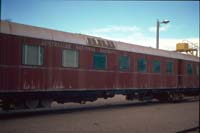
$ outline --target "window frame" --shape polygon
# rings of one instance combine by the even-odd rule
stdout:
[[[79,68],[80,62],[80,52],[78,50],[72,49],[62,49],[61,57],[62,55],[61,59],[61,63],[62,67],[67,68]],[[75,66],[64,66],[64,64],[63,60],[64,56],[63,55],[64,51],[75,51],[77,54],[77,65]]]
[[[22,49],[21,54],[22,52],[21,57],[22,60],[21,61],[22,65],[33,66],[43,66],[44,65],[44,61],[45,57],[44,59],[45,52],[44,54],[45,51],[43,50],[45,50],[43,46],[39,45],[31,44],[22,44],[22,48],[20,49]],[[41,55],[38,56],[37,64],[31,64],[29,63],[28,65],[27,60],[27,50],[26,50],[28,46],[38,47],[39,48],[38,51],[40,52],[37,52]],[[38,57],[43,56],[40,58]]]
[[[131,59],[130,56],[126,55],[120,55],[118,59],[119,69],[121,71],[130,71],[131,64],[130,66],[131,63]],[[128,59],[128,67],[126,69],[122,68],[121,67],[122,63],[121,65],[122,61],[121,63],[121,58],[124,58],[122,57],[127,57]]]
[[[166,73],[171,74],[175,73],[174,72],[174,62],[172,61],[167,61],[166,64]],[[168,68],[169,64],[171,68],[169,69],[168,70],[169,66]],[[170,70],[172,71],[167,71]]]
[[[152,73],[158,73],[156,74],[161,73],[161,61],[157,60],[153,60],[152,63]],[[159,71],[158,71],[154,68],[158,67],[154,65],[160,65],[159,66]],[[157,63],[158,63],[159,64],[157,64]]]
[[[193,73],[193,64],[189,63],[187,63],[186,68],[187,75],[192,75]],[[189,68],[189,67],[191,66],[191,72]]]
[[[137,68],[137,70],[136,68],[137,72],[143,73],[147,72],[147,66],[148,66],[146,58],[142,57],[143,58],[137,58],[137,66],[136,64]],[[139,71],[139,66],[138,62],[139,60],[143,60],[144,61],[143,65],[145,65],[145,69],[141,71],[140,69]]]
[[[107,63],[108,59],[107,54],[102,52],[94,52],[93,57],[93,69],[98,70],[106,70],[107,69],[108,61]],[[105,61],[104,68],[98,68],[94,66],[96,66],[95,63],[95,54],[99,54],[104,55],[105,59]]]

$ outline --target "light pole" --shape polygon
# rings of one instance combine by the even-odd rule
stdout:
[[[157,20],[157,26],[156,39],[156,48],[159,49],[159,30],[160,24],[166,24],[170,22],[169,20],[164,20],[160,22],[161,21]]]

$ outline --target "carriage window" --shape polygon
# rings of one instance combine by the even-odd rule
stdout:
[[[152,65],[153,67],[152,68],[152,72],[155,73],[159,73],[160,71],[160,61],[153,61]]]
[[[192,70],[193,72],[192,68],[192,64],[187,64],[187,72],[188,74],[192,74]]]
[[[166,72],[168,73],[172,73],[173,71],[173,62],[167,62],[167,67]]]
[[[26,65],[41,65],[43,64],[44,48],[40,46],[36,45],[23,45],[23,51],[22,56],[23,60],[22,58],[22,63]]]
[[[137,71],[140,72],[146,72],[146,66],[147,64],[145,59],[143,58],[141,58],[137,60]]]
[[[196,72],[198,76],[199,74],[199,66],[197,64],[196,68]]]
[[[106,54],[102,53],[94,53],[94,69],[97,69],[102,70],[106,69]]]
[[[63,50],[62,55],[62,65],[65,67],[78,67],[78,65],[79,55],[77,51],[73,50]]]
[[[120,56],[119,61],[120,70],[125,71],[129,70],[130,68],[130,57],[128,56]]]

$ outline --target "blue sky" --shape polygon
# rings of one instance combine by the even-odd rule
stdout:
[[[119,40],[141,45],[155,47],[155,28],[157,19],[162,20],[166,19],[170,20],[170,23],[161,25],[160,32],[160,44],[164,45],[163,49],[173,49],[176,41],[188,40],[199,44],[199,2],[197,1],[158,1],[114,1],[78,1],[56,0],[2,0],[2,19],[10,19],[14,22],[60,30],[69,32],[87,34],[98,36],[115,40]]]

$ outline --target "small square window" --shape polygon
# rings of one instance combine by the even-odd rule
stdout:
[[[124,71],[128,71],[130,68],[130,57],[128,56],[120,56],[119,60],[119,64],[120,70]]]
[[[65,67],[78,67],[78,65],[79,55],[77,51],[73,50],[63,50],[62,55],[62,65]]]
[[[146,72],[146,66],[147,64],[145,59],[143,58],[141,58],[137,60],[137,71],[140,72]]]
[[[152,68],[152,72],[155,73],[160,73],[160,61],[153,61],[152,65],[153,67]]]
[[[97,69],[102,70],[106,69],[106,54],[102,53],[94,53],[94,69]]]
[[[173,62],[167,62],[167,67],[166,72],[168,73],[172,73],[173,71]]]
[[[40,46],[36,45],[23,45],[22,62],[24,65],[42,65],[43,63],[43,58],[44,48]]]
[[[187,64],[187,73],[191,75],[193,72],[192,68],[192,64]]]

